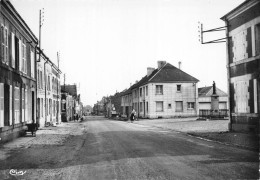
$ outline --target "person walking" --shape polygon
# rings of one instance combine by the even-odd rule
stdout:
[[[132,124],[135,119],[136,113],[134,109],[133,109],[131,113],[130,117],[131,123],[132,121]]]

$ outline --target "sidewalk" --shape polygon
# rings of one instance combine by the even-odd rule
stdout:
[[[36,137],[30,136],[32,135],[28,132],[26,136],[24,136],[14,139],[14,140],[0,145],[0,160],[6,159],[9,155],[9,152],[15,149],[22,148],[30,148],[30,146],[35,145],[47,146],[50,145],[61,145],[72,135],[79,135],[83,134],[86,130],[87,127],[79,122],[73,122],[75,121],[71,122],[62,123],[56,126],[56,127],[52,126],[39,128],[40,129],[36,131]]]
[[[195,120],[198,118],[179,118],[177,119],[139,119],[139,121],[135,121],[135,123],[149,126],[158,127],[163,129],[172,130],[185,133],[189,135],[208,140],[216,141],[218,143],[235,146],[251,150],[259,150],[259,136],[251,133],[246,133],[228,132],[228,126],[229,120],[211,120],[207,121]]]

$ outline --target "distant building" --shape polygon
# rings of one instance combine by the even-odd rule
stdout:
[[[260,0],[246,0],[241,4],[221,18],[221,19],[225,21],[227,28],[227,59],[228,81],[228,90],[230,105],[230,130],[242,130],[259,132],[260,112],[260,40]]]
[[[0,51],[0,120],[0,142],[7,141],[17,137],[23,134],[25,124],[28,123],[36,122],[36,88],[36,61],[35,57],[36,53],[36,48],[38,41],[36,37],[22,18],[13,6],[8,0],[0,0],[0,42],[1,46]]]
[[[37,123],[42,127],[49,124],[54,124],[54,125],[61,122],[60,105],[61,94],[60,89],[60,76],[61,72],[59,69],[43,52],[39,53],[39,51],[37,48],[37,54],[40,54],[40,55],[40,59],[38,55],[37,62]]]
[[[197,114],[198,103],[197,84],[198,80],[180,69],[170,64],[165,61],[158,61],[158,68],[147,68],[147,75],[130,87],[126,93],[122,95],[122,104],[124,108],[124,115],[129,115],[130,109],[135,109],[139,117],[146,118],[160,118],[179,117],[196,116]],[[129,95],[129,90],[131,92]]]
[[[201,110],[210,110],[212,109],[211,104],[211,99],[213,92],[213,86],[210,86],[206,87],[198,88],[198,109]],[[221,90],[217,88],[216,89],[216,93],[219,97],[219,105],[218,109],[223,110],[224,108],[224,110],[228,109],[228,94]]]
[[[62,85],[61,88],[61,118],[62,122],[67,122],[73,120],[74,120],[74,115],[76,112],[76,105],[78,98],[77,100],[78,96],[77,93],[77,89],[76,85]]]

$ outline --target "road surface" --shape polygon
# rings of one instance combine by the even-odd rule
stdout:
[[[45,142],[43,145],[39,139],[26,148],[21,148],[13,150],[8,158],[0,161],[0,173],[4,180],[13,176],[18,179],[77,179],[81,180],[88,179],[95,179],[99,180],[106,179],[127,179],[131,180],[138,179],[200,179],[257,179],[259,166],[258,163],[258,153],[234,147],[222,145],[213,142],[209,142],[177,132],[121,121],[109,120],[102,117],[88,117],[84,122],[71,122],[67,124],[71,133],[65,134],[67,138],[56,144]],[[10,175],[10,169],[20,172],[26,172],[22,175]],[[44,138],[60,137],[59,134],[53,134]]]

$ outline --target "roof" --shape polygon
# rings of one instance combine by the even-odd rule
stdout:
[[[150,82],[198,82],[199,80],[190,75],[178,68],[168,63],[166,63],[166,65],[161,68],[149,81]]]
[[[155,69],[148,77],[147,75],[145,76],[139,81],[130,87],[129,89],[131,89],[131,90],[139,87],[148,82],[150,78],[152,78],[158,71],[158,69]]]
[[[210,86],[206,87],[198,88],[198,93],[199,97],[211,96],[213,93],[213,86]],[[228,96],[227,93],[226,93],[218,88],[216,88],[216,94],[220,96]]]
[[[244,9],[244,5],[245,6],[249,4],[259,3],[259,0],[245,0],[245,1],[232,10],[222,17],[220,19],[224,20],[225,22],[226,18],[227,20],[229,16],[232,16],[232,14],[236,14],[235,13]]]
[[[61,84],[61,91],[66,92],[73,96],[77,96],[77,89],[76,85],[65,85],[65,89],[63,84],[62,86]]]
[[[34,33],[32,31],[21,16],[20,15],[16,9],[14,7],[9,0],[4,0],[0,1],[8,8],[9,8],[9,9],[22,25],[24,28],[31,36],[36,43],[37,45],[38,41],[38,40]]]

